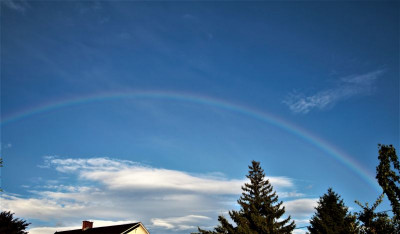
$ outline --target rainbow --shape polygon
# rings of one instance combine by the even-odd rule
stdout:
[[[38,106],[25,109],[7,116],[2,119],[0,127],[31,116],[61,108],[76,105],[107,100],[134,98],[144,98],[157,99],[172,100],[216,107],[233,112],[248,116],[263,122],[276,126],[300,138],[325,152],[346,166],[357,174],[365,181],[379,192],[380,188],[375,180],[374,176],[365,169],[351,157],[337,148],[306,130],[294,125],[280,117],[275,116],[270,113],[262,112],[249,107],[206,96],[196,95],[189,93],[162,91],[131,91],[129,92],[111,92],[99,93],[45,103]]]

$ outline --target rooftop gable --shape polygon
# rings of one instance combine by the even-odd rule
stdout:
[[[86,229],[87,230],[78,229],[65,231],[55,232],[55,234],[106,234],[117,234],[128,233],[133,230],[134,230],[138,227],[142,227],[147,231],[140,222],[136,222],[138,223],[132,223],[128,224],[118,225],[109,226]]]

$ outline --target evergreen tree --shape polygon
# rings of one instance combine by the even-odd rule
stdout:
[[[376,177],[380,186],[382,187],[383,191],[387,196],[391,203],[391,205],[395,220],[398,224],[400,221],[400,187],[399,189],[400,177],[399,173],[400,171],[400,165],[396,153],[395,148],[391,145],[383,145],[379,144],[379,154],[378,158],[380,162],[377,168],[377,175]]]
[[[9,234],[25,234],[29,233],[25,231],[29,224],[24,220],[16,218],[13,217],[14,214],[8,211],[4,211],[0,213],[0,233]]]
[[[249,173],[246,177],[250,180],[250,183],[246,183],[242,188],[243,191],[238,203],[242,208],[238,211],[229,211],[230,218],[235,222],[235,226],[229,223],[227,219],[220,215],[218,219],[220,223],[213,231],[207,231],[200,229],[199,230],[202,234],[221,233],[231,234],[235,233],[246,234],[255,234],[259,233],[268,234],[272,233],[276,234],[283,233],[291,233],[295,227],[294,221],[290,222],[290,215],[288,218],[280,220],[280,219],[285,213],[285,208],[280,206],[282,206],[282,202],[278,202],[278,197],[269,181],[265,179],[265,175],[263,170],[260,166],[260,162],[252,161],[252,165],[249,168]]]
[[[390,217],[386,213],[382,212],[376,213],[375,211],[378,206],[382,201],[384,194],[382,194],[370,208],[368,204],[362,205],[359,201],[355,201],[362,209],[362,211],[356,213],[358,220],[362,222],[361,229],[361,234],[367,234],[390,233],[396,233],[396,226]]]
[[[316,208],[316,212],[310,221],[310,225],[307,230],[312,234],[337,234],[358,233],[358,225],[356,221],[356,217],[348,213],[348,208],[344,204],[343,200],[341,200],[339,195],[334,192],[330,187],[326,195],[325,193],[319,200]]]

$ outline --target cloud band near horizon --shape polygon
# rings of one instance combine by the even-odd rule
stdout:
[[[64,227],[74,226],[82,220],[87,219],[116,221],[129,220],[138,220],[144,222],[146,227],[161,232],[161,230],[183,231],[194,230],[197,226],[208,227],[216,224],[217,216],[224,212],[235,208],[236,200],[241,192],[241,186],[248,180],[244,179],[232,179],[216,173],[194,175],[186,172],[161,168],[155,168],[131,161],[114,159],[104,157],[92,158],[71,158],[45,157],[45,164],[40,166],[45,170],[50,169],[60,172],[60,176],[39,187],[29,187],[30,196],[25,197],[15,194],[3,194],[2,201],[3,209],[9,210],[29,220],[57,224],[60,230]],[[296,193],[296,186],[290,178],[280,176],[276,177],[268,177],[275,190],[291,201],[285,202],[286,209],[293,215],[304,218],[312,210],[315,203],[314,199],[303,198],[303,194]],[[33,233],[53,233],[55,226],[48,226],[44,227],[32,226]],[[74,182],[64,182],[63,177],[72,177]]]

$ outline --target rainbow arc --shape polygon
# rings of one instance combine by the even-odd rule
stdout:
[[[129,92],[116,92],[98,93],[91,95],[83,96],[55,101],[46,103],[14,113],[2,119],[1,126],[4,126],[31,116],[69,106],[77,105],[94,102],[117,99],[125,99],[144,98],[170,100],[178,101],[210,106],[241,114],[275,126],[288,132],[300,138],[325,152],[357,174],[366,182],[378,191],[380,191],[380,187],[375,180],[374,175],[372,175],[350,156],[340,150],[319,137],[311,133],[306,130],[270,113],[264,112],[245,106],[206,96],[196,95],[188,93],[161,91],[133,91]]]

